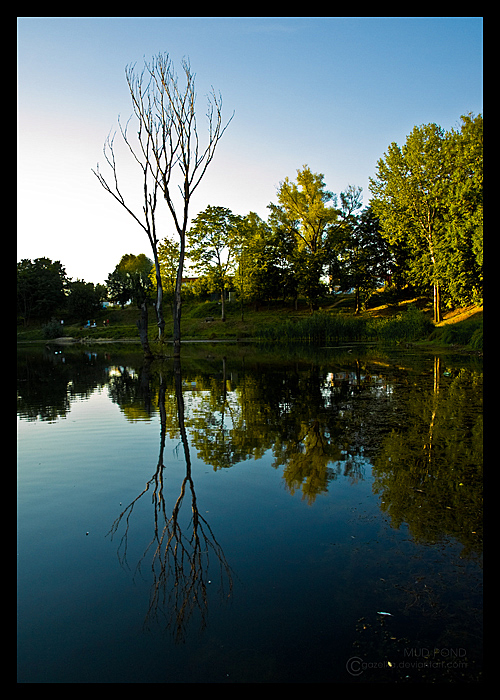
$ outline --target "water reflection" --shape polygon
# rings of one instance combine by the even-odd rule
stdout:
[[[232,573],[223,551],[205,517],[201,515],[197,502],[192,471],[189,444],[186,432],[181,361],[178,357],[174,361],[175,392],[177,415],[177,424],[182,444],[186,470],[178,495],[171,512],[164,494],[165,471],[164,452],[168,423],[172,434],[172,413],[166,410],[167,383],[163,371],[159,369],[158,396],[157,403],[160,416],[160,448],[156,470],[144,489],[120,514],[114,522],[109,533],[112,538],[120,531],[120,526],[124,520],[124,531],[121,537],[118,554],[122,564],[126,564],[128,534],[134,505],[152,488],[151,498],[154,508],[154,525],[153,536],[136,567],[138,572],[147,563],[153,578],[146,624],[163,616],[177,641],[184,641],[187,626],[195,610],[199,611],[202,630],[206,625],[208,606],[207,585],[213,582],[209,578],[210,560],[215,557],[218,563],[219,593],[223,598],[229,598],[232,590]],[[150,386],[150,362],[143,367],[141,375],[142,389]],[[190,502],[191,516],[189,523],[182,522],[182,507],[186,496]],[[145,410],[150,409],[150,393],[147,388],[143,394],[146,400]],[[126,379],[131,379],[128,372]]]
[[[22,418],[49,420],[68,415],[72,401],[90,395],[96,387],[106,386],[111,400],[119,406],[128,421],[147,420],[159,414],[161,426],[160,460],[152,482],[156,507],[162,509],[163,447],[165,438],[181,439],[186,461],[186,478],[181,491],[179,508],[187,488],[195,502],[188,447],[213,470],[227,469],[248,459],[258,459],[271,450],[273,468],[281,471],[285,487],[292,495],[299,492],[309,505],[329,490],[340,476],[356,481],[364,479],[365,464],[370,463],[381,508],[396,529],[406,522],[417,541],[433,542],[450,535],[459,539],[467,555],[482,551],[482,365],[466,358],[454,362],[439,357],[402,355],[395,360],[377,352],[362,356],[323,356],[320,361],[300,358],[278,363],[269,358],[264,361],[202,354],[181,369],[172,362],[150,366],[133,353],[117,362],[109,353],[76,353],[56,354],[45,348],[36,358],[28,352],[21,360],[18,382],[18,408]]]
[[[483,419],[481,402],[477,400],[482,378],[478,372],[467,368],[462,368],[451,371],[443,369],[441,358],[434,357],[432,389],[425,390],[417,381],[408,386],[405,424],[387,434],[383,439],[373,461],[373,472],[376,478],[374,489],[381,497],[381,509],[389,514],[394,527],[399,528],[403,522],[407,523],[415,542],[434,543],[447,536],[455,537],[463,544],[463,556],[482,552],[482,474],[483,452]]]
[[[39,648],[65,653],[67,638],[59,638],[61,627],[77,617],[79,601],[90,599],[95,621],[96,659],[116,642],[102,634],[101,611],[110,617],[129,641],[137,632],[127,615],[147,627],[160,655],[170,658],[170,675],[181,657],[181,682],[190,677],[192,649],[201,655],[200,680],[227,678],[225,640],[244,659],[250,642],[263,659],[280,657],[285,679],[305,637],[309,653],[296,682],[342,679],[354,635],[357,653],[367,660],[406,659],[406,649],[466,647],[474,658],[480,626],[480,571],[482,547],[482,363],[473,358],[373,351],[361,354],[307,352],[280,357],[259,347],[202,349],[181,360],[145,363],[140,353],[114,349],[88,353],[72,347],[57,353],[49,347],[18,353],[18,410],[22,421],[60,424],[23,426],[29,437],[24,480],[24,527],[50,564],[34,562],[23,588],[33,604],[25,612],[25,646],[31,650],[32,615],[38,615]],[[92,508],[101,538],[84,537],[86,557],[75,556],[74,536]],[[76,590],[60,613],[61,580],[72,581],[65,591]],[[33,594],[39,571],[53,582]],[[143,670],[152,656],[146,640],[140,662]],[[152,665],[132,678],[149,683]],[[196,622],[203,628],[210,620],[210,634],[196,636]],[[216,602],[232,600],[231,617]],[[115,618],[114,595],[125,580]],[[132,574],[122,578],[115,555]],[[332,659],[340,659],[338,671],[330,671]],[[59,646],[48,640],[51,625]],[[183,645],[173,644],[164,627]],[[395,614],[377,619],[379,610]],[[255,502],[263,505],[255,519]],[[61,669],[72,667],[65,656]],[[140,463],[148,454],[145,473]],[[298,600],[307,601],[300,614]],[[36,595],[46,596],[40,607]],[[128,494],[117,508],[124,489]]]

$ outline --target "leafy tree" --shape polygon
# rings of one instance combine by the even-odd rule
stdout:
[[[17,264],[17,312],[22,317],[26,326],[32,317],[38,320],[49,320],[56,311],[63,308],[66,302],[65,290],[68,284],[68,279],[64,268],[59,261],[54,261],[44,257],[33,260],[24,259]]]
[[[370,190],[374,196],[371,203],[375,213],[380,219],[383,233],[406,268],[403,277],[417,288],[425,291],[432,288],[434,300],[434,322],[441,321],[441,304],[458,305],[482,299],[482,178],[482,117],[462,116],[461,130],[445,133],[441,127],[431,124],[415,127],[402,148],[393,142],[384,157],[378,161],[377,178],[370,181]]]
[[[446,230],[443,242],[445,250],[441,260],[442,274],[446,281],[446,305],[463,305],[473,303],[482,303],[483,289],[483,120],[481,115],[475,117],[470,114],[461,118],[462,122],[460,131],[452,130],[447,136],[447,152],[449,164],[450,180],[447,199],[446,222]]]
[[[177,268],[179,257],[179,244],[165,237],[158,247],[158,256],[160,272],[164,294],[166,299],[172,304],[174,299],[177,273]],[[152,279],[156,277],[156,272],[153,268],[150,275]]]
[[[102,302],[106,297],[106,286],[98,284],[87,283],[83,280],[78,279],[69,284],[68,309],[69,313],[81,321],[87,320],[95,315],[102,307]]]
[[[290,250],[289,258],[298,287],[298,291],[304,293],[314,309],[323,288],[320,280],[327,257],[327,253],[331,240],[331,233],[339,219],[339,211],[336,207],[336,199],[334,194],[326,189],[323,175],[314,173],[305,165],[297,171],[297,183],[292,182],[287,178],[281,183],[278,192],[278,205],[270,204],[271,218],[274,228],[286,236]]]
[[[254,212],[250,212],[247,216],[242,218],[238,224],[235,248],[236,271],[233,279],[233,283],[242,304],[242,319],[243,317],[243,302],[253,302],[258,306],[259,302],[279,297],[283,290],[283,282],[284,278],[281,258],[277,238],[271,227]]]
[[[387,242],[380,233],[379,221],[371,207],[366,207],[358,216],[353,216],[349,224],[343,227],[337,255],[330,267],[331,275],[331,281],[336,280],[343,289],[355,288],[355,314],[360,314],[362,303],[362,296],[366,300],[369,296],[380,284],[391,268],[392,256]]]
[[[299,248],[313,255],[322,251],[325,247],[328,238],[329,224],[336,221],[338,217],[338,211],[333,207],[327,205],[331,201],[335,202],[335,196],[325,189],[324,175],[312,173],[308,166],[303,166],[302,170],[297,170],[297,183],[290,182],[287,177],[281,184],[278,193],[278,200],[283,220],[292,226]]]
[[[131,254],[123,255],[115,269],[107,278],[106,283],[108,290],[108,298],[118,303],[123,307],[130,299],[140,308],[142,304],[150,298],[154,288],[154,285],[151,279],[151,271],[154,271],[154,266],[152,261],[144,254],[135,255]]]
[[[442,128],[434,123],[414,128],[402,148],[393,142],[377,165],[377,180],[370,179],[370,190],[374,196],[371,203],[375,213],[380,218],[383,230],[390,243],[404,243],[412,255],[408,258],[410,280],[422,288],[432,286],[434,299],[434,322],[441,321],[441,288],[442,284],[440,260],[444,230],[444,214],[446,203],[446,189],[449,178],[444,144],[445,136]]]
[[[235,241],[239,219],[229,209],[222,207],[214,207],[210,205],[194,219],[192,227],[187,234],[190,247],[190,258],[196,271],[210,278],[214,289],[220,291],[222,310],[221,320],[225,322],[225,291],[233,270],[235,254]]]

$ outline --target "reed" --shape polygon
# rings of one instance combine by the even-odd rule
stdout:
[[[278,342],[314,342],[379,340],[385,342],[397,342],[403,340],[416,340],[426,338],[433,329],[433,324],[423,313],[414,307],[410,307],[407,311],[392,318],[386,319],[370,319],[347,316],[341,314],[317,313],[312,316],[296,320],[289,319],[263,329],[260,333],[260,339]]]
[[[433,324],[430,320],[424,313],[413,306],[409,306],[407,310],[393,317],[385,319],[373,319],[371,331],[378,339],[388,343],[402,341],[402,340],[411,341],[419,340],[427,338],[434,328]]]

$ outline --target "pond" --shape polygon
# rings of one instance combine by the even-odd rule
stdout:
[[[482,360],[451,354],[439,356],[407,349],[320,347],[273,349],[253,344],[183,345],[181,362],[168,359],[146,364],[137,348],[109,344],[89,347],[19,347],[18,353],[18,683],[411,683],[480,682],[482,675]]]

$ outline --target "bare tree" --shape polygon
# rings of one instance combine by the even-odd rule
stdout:
[[[208,97],[208,132],[206,145],[201,146],[196,117],[195,76],[187,60],[182,61],[184,82],[181,86],[168,54],[159,54],[137,74],[135,65],[126,67],[126,77],[132,100],[134,113],[139,123],[138,132],[139,154],[130,145],[125,128],[120,131],[135,158],[144,170],[144,217],[150,219],[152,236],[148,232],[154,255],[158,291],[156,307],[160,336],[162,340],[164,324],[161,309],[161,280],[157,252],[157,240],[154,231],[154,209],[156,205],[156,189],[160,188],[173,220],[180,242],[180,252],[177,270],[173,309],[173,327],[174,356],[180,356],[181,286],[186,249],[185,242],[189,219],[189,206],[191,198],[213,158],[217,144],[232,118],[223,127],[222,122],[222,98],[213,89]],[[115,160],[109,159],[114,175],[114,192],[96,172],[103,186],[131,213],[118,191]],[[145,184],[150,175],[153,182],[151,191]],[[148,231],[138,217],[132,214],[137,221]],[[176,202],[177,190],[180,194],[180,201]]]
[[[123,128],[120,123],[120,130],[124,140],[135,159],[141,168],[143,177],[143,206],[141,214],[137,214],[126,202],[118,183],[118,179],[114,146],[115,135],[106,139],[103,150],[105,159],[111,169],[114,181],[110,184],[101,173],[98,165],[96,171],[92,170],[105,190],[113,196],[145,231],[150,242],[153,253],[156,272],[157,290],[157,298],[155,306],[159,332],[159,339],[162,340],[165,324],[163,316],[162,298],[163,294],[157,249],[157,244],[155,216],[157,201],[158,184],[156,179],[150,175],[149,148],[147,141],[143,142],[141,128],[138,133],[139,141],[143,155],[142,160],[137,157],[131,145],[127,135],[127,127]],[[148,336],[148,316],[147,303],[145,299],[141,302],[141,317],[137,324],[142,345],[146,356],[152,357]]]

